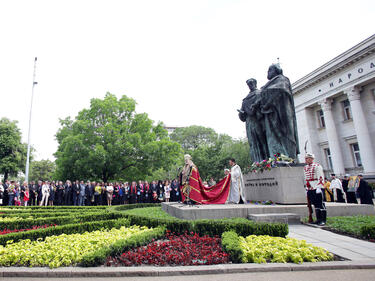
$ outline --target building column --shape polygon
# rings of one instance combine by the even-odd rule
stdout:
[[[366,174],[375,174],[375,155],[372,143],[367,124],[360,99],[360,95],[361,87],[352,87],[344,91],[347,95],[350,102],[351,110],[353,118],[353,121],[359,146],[361,159],[365,175]]]
[[[345,175],[345,170],[344,165],[341,148],[340,149],[340,144],[335,124],[332,113],[332,100],[326,99],[320,102],[324,114],[324,118],[329,147],[331,154],[332,163],[333,167],[333,170],[336,175]]]

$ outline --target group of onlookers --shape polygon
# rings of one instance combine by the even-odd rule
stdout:
[[[26,181],[22,185],[15,181],[7,181],[4,183],[0,182],[0,205],[16,205],[20,206],[35,205],[72,205],[81,206],[123,204],[168,202],[173,201],[177,202],[182,200],[180,188],[176,179],[171,181],[167,180],[151,181],[153,182],[142,181],[127,183],[120,182],[110,183],[90,181],[85,182],[77,180],[72,183],[69,179],[64,183],[61,181],[40,181],[36,182],[32,181],[28,185]]]
[[[372,187],[368,183],[363,177],[363,174],[360,174],[356,177],[352,177],[348,174],[345,175],[343,179],[337,178],[335,174],[331,174],[331,179],[325,179],[325,185],[324,183],[325,190],[324,195],[325,201],[329,202],[352,203],[358,204],[358,198],[361,204],[373,204],[373,198],[374,196]]]

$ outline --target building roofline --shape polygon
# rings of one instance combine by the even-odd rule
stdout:
[[[310,73],[299,79],[292,84],[293,94],[299,93],[305,89],[310,87],[327,78],[333,75],[339,71],[354,63],[363,58],[375,52],[375,33],[373,35],[341,54],[319,67]]]

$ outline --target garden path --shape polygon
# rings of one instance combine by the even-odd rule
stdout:
[[[370,242],[338,234],[318,228],[319,227],[312,227],[304,225],[289,225],[289,237],[306,240],[306,242],[313,244],[315,246],[319,246],[324,248],[330,252],[353,261],[375,261],[375,243]]]

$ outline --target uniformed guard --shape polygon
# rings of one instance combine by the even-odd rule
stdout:
[[[305,187],[307,191],[307,197],[312,205],[315,207],[316,219],[317,219],[316,224],[321,226],[325,225],[326,221],[327,212],[326,211],[325,205],[323,202],[323,196],[322,192],[324,191],[324,175],[322,166],[314,161],[315,156],[311,153],[306,153],[305,158],[305,162],[306,164],[304,168]]]

